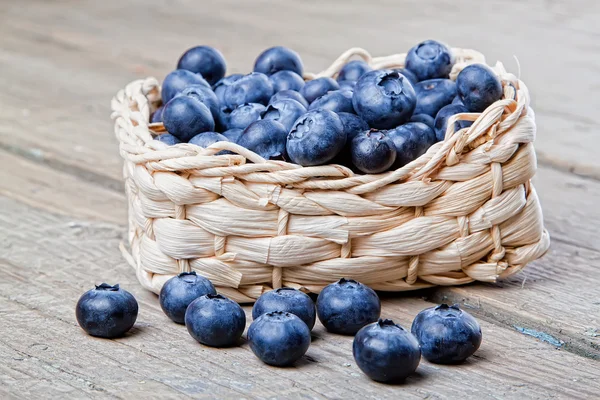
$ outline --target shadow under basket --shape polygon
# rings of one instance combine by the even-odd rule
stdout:
[[[221,293],[241,303],[255,301],[264,291],[286,285],[315,293],[340,277],[352,278],[381,291],[405,291],[440,285],[461,285],[476,281],[490,282],[515,274],[547,251],[551,239],[544,228],[541,208],[531,180],[537,168],[533,144],[536,128],[527,87],[499,63],[493,69],[502,78],[504,97],[481,113],[458,114],[449,121],[446,136],[415,161],[399,169],[376,175],[359,175],[340,165],[305,167],[281,161],[267,161],[256,154],[233,143],[219,142],[205,149],[186,143],[170,146],[153,139],[163,129],[161,124],[149,124],[149,116],[160,104],[160,85],[154,77],[132,82],[112,100],[112,116],[124,163],[124,176],[129,209],[129,249],[121,246],[125,258],[135,269],[141,285],[157,294],[166,281],[180,272],[194,270],[211,280]],[[364,50],[355,48],[343,53],[325,72],[304,75],[307,80],[323,76],[333,77],[350,58],[362,58],[375,69],[404,67],[405,54],[373,58]],[[453,49],[457,61],[451,73],[452,80],[470,63],[485,62],[483,55],[472,50]],[[454,132],[455,120],[475,121],[472,126]],[[225,149],[235,154],[215,155]]]

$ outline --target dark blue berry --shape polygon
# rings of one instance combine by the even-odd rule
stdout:
[[[243,129],[231,129],[222,133],[222,135],[226,137],[230,142],[237,143],[243,132]]]
[[[407,69],[403,68],[393,69],[403,75],[406,79],[408,79],[413,86],[419,82],[419,80],[414,73]]]
[[[283,70],[272,74],[269,78],[272,84],[275,93],[284,90],[288,90],[299,91],[303,87],[305,83],[303,78],[295,72],[287,70]]]
[[[222,54],[217,50],[208,46],[198,46],[189,49],[182,55],[178,62],[177,68],[188,70],[192,72],[201,74],[205,80],[212,85],[224,77],[226,70],[226,63]]]
[[[250,103],[248,104],[241,105],[233,110],[229,115],[227,123],[227,129],[244,129],[252,123],[260,119],[262,114],[266,109],[264,105],[257,103]]]
[[[294,72],[302,77],[303,73],[303,64],[298,54],[294,51],[288,48],[281,46],[275,46],[264,51],[256,59],[254,67],[254,72],[259,72],[267,75],[271,75],[279,71],[286,70]]]
[[[252,313],[253,319],[256,319],[263,314],[276,311],[289,312],[299,317],[307,325],[309,329],[313,329],[316,318],[316,312],[315,305],[311,298],[306,294],[296,289],[284,287],[266,292],[260,296],[253,306]]]
[[[393,141],[385,133],[385,131],[370,130],[362,132],[355,136],[350,146],[352,163],[363,173],[374,174],[383,172],[389,169],[394,163],[397,156],[397,152]]]
[[[286,143],[287,131],[283,125],[276,121],[268,119],[262,119],[251,124],[246,128],[236,143],[254,152],[266,159],[280,160],[286,158]]]
[[[82,295],[76,305],[76,317],[78,322],[82,329],[90,335],[105,338],[113,338],[122,336],[133,327],[138,315],[138,304],[135,298],[127,291],[120,288],[118,284],[113,286],[103,283],[102,284],[87,292]]]
[[[208,107],[203,103],[192,97],[184,96],[180,96],[172,99],[165,107],[163,114],[164,125],[168,132],[175,136],[183,142],[186,142],[196,135],[200,133],[214,130],[215,126],[213,117]]]
[[[438,113],[435,119],[434,124],[437,142],[444,140],[446,132],[448,119],[452,116],[459,113],[467,113],[469,112],[464,106],[460,105],[455,105],[451,104],[442,108]],[[464,128],[471,126],[473,122],[462,120],[455,122],[454,132]]]
[[[396,151],[396,159],[393,168],[396,169],[402,167],[416,159],[427,151],[432,144],[436,143],[436,136],[433,129],[423,123],[417,122],[410,122],[390,130],[384,132],[393,141]]]
[[[303,96],[299,92],[290,90],[283,90],[276,93],[270,98],[269,104],[279,100],[288,99],[296,100],[306,108],[308,108],[309,104]]]
[[[330,91],[339,90],[340,88],[338,83],[334,79],[327,77],[323,77],[308,81],[307,81],[300,91],[303,97],[306,99],[308,103],[312,103],[314,100]]]
[[[365,61],[359,60],[353,60],[344,65],[338,74],[337,79],[338,82],[345,81],[357,81],[361,76],[367,72],[371,71],[372,69]]]
[[[210,89],[210,86],[201,75],[182,69],[177,69],[168,74],[163,81],[161,95],[163,104],[167,104],[175,95],[183,90],[187,87],[193,85],[203,85]]]
[[[340,85],[340,90],[348,90],[353,91],[357,81],[348,81],[344,80],[346,81],[338,81],[339,87]]]
[[[236,81],[240,79],[245,75],[242,74],[233,74],[223,78],[216,83],[212,88],[221,106],[225,104],[225,92],[226,88]]]
[[[189,141],[190,144],[194,144],[201,147],[206,148],[215,143],[223,141],[229,141],[225,136],[219,133],[215,132],[203,132],[191,138]],[[216,154],[224,154],[222,150],[222,152]]]
[[[181,96],[186,96],[194,98],[201,102],[211,110],[211,114],[215,120],[215,122],[218,117],[219,113],[219,102],[214,92],[209,88],[205,86],[201,85],[190,85],[177,94],[176,97]]]
[[[420,344],[423,356],[430,362],[444,364],[453,364],[462,362],[473,354],[480,346],[482,339],[481,329],[477,321],[468,313],[460,309],[457,305],[452,306],[442,305],[423,310],[414,319],[411,330]]]
[[[233,109],[241,105],[248,103],[258,103],[266,105],[273,94],[273,87],[267,76],[261,73],[255,72],[244,76],[226,87],[224,97],[224,104]]]
[[[410,122],[420,122],[425,124],[431,128],[433,130],[435,130],[434,123],[435,118],[426,114],[412,114],[414,115],[410,118]]]
[[[455,58],[450,48],[446,45],[440,42],[433,40],[427,40],[411,48],[407,54],[405,64],[405,68],[411,71],[416,76],[419,81],[438,78],[448,78],[452,68],[455,62]]]
[[[456,105],[461,105],[465,106],[464,105],[458,94],[453,100],[451,104]]]
[[[192,301],[199,297],[207,294],[211,294],[215,295],[217,293],[211,282],[207,279],[196,274],[196,272],[184,272],[168,280],[163,286],[159,295],[159,300],[162,310],[170,319],[179,324],[183,324],[185,320],[185,313],[187,308]]]
[[[420,362],[421,354],[418,342],[412,334],[391,320],[381,318],[378,322],[370,324],[364,327],[356,334],[353,344],[353,355],[358,366],[369,378],[381,382],[401,382],[416,370]]]
[[[185,324],[191,336],[196,340],[202,344],[213,347],[228,347],[237,344],[244,331],[246,323],[246,318],[244,310],[234,301],[221,295],[207,294],[196,299],[189,305],[185,314]]]
[[[170,146],[177,144],[182,142],[176,137],[168,133],[164,133],[155,137],[155,140],[157,140]]]
[[[156,123],[163,122],[163,118],[162,115],[164,108],[164,106],[160,106],[151,116],[150,121],[152,123]]]
[[[331,162],[333,164],[340,164],[352,168],[351,155],[351,143],[355,136],[361,132],[367,131],[370,129],[367,123],[355,114],[342,112],[337,113],[337,114],[341,121],[347,138],[345,146]]]
[[[465,107],[471,112],[482,112],[493,103],[501,99],[503,94],[501,81],[495,73],[488,66],[481,64],[472,64],[463,69],[459,74],[456,81],[457,85],[458,94]]]
[[[417,98],[417,103],[413,114],[426,114],[432,117],[435,117],[441,108],[451,103],[456,95],[456,83],[448,79],[432,79],[417,83],[414,87]]]
[[[307,111],[305,107],[297,101],[289,99],[280,100],[271,102],[263,113],[262,118],[266,120],[270,119],[278,122],[282,124],[287,132],[291,129],[295,121]]]
[[[292,313],[277,311],[267,313],[262,315],[253,321],[248,331],[248,339],[251,349],[258,358],[267,364],[275,366],[287,366],[292,364],[303,356],[306,352],[310,344],[311,340],[310,330],[304,322],[297,316]]]
[[[309,110],[320,109],[326,109],[337,113],[339,112],[354,113],[352,101],[353,92],[348,90],[334,90],[336,91],[331,91],[314,100],[309,106]]]
[[[319,319],[328,331],[341,334],[352,335],[359,331],[362,327],[373,322],[377,321],[380,315],[381,307],[380,301],[376,293],[370,288],[354,280],[342,278],[338,281],[327,286],[322,290],[317,299],[317,314]]]

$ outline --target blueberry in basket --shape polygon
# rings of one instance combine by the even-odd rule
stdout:
[[[224,100],[223,104],[227,106],[231,109],[234,109],[239,106],[248,103],[259,103],[265,105],[267,104],[274,92],[273,87],[268,77],[264,74],[256,72],[253,72],[237,80],[226,87],[224,95]]]
[[[245,313],[238,303],[220,294],[207,294],[192,300],[185,313],[185,324],[191,336],[200,343],[212,347],[228,347],[236,345],[240,339],[246,324],[246,318]]]
[[[168,133],[164,133],[155,137],[155,140],[157,140],[169,146],[170,146],[177,144],[182,142],[176,137]]]
[[[417,97],[417,103],[413,114],[426,114],[432,117],[435,117],[441,108],[451,103],[457,94],[456,83],[449,79],[432,79],[430,80],[422,81],[413,86]]]
[[[372,69],[365,61],[361,60],[354,60],[345,64],[341,69],[338,74],[337,78],[336,78],[338,82],[345,81],[352,81],[356,82],[361,76],[367,72],[371,71]]]
[[[309,110],[320,109],[325,109],[336,112],[354,113],[354,110],[352,102],[353,92],[348,90],[335,90],[327,93],[314,100],[309,106]]]
[[[421,352],[418,342],[412,334],[399,325],[388,319],[378,321],[363,327],[356,335],[353,342],[353,354],[355,361],[361,370],[371,379],[381,382],[401,382],[416,370],[420,362]]]
[[[173,321],[180,324],[184,324],[186,309],[192,301],[201,296],[208,294],[216,295],[217,293],[212,283],[207,279],[193,272],[184,272],[168,280],[163,286],[159,295],[159,303],[164,313]]]
[[[269,78],[272,84],[275,93],[284,90],[288,90],[299,91],[303,87],[305,83],[303,78],[295,72],[287,70],[283,70],[272,74]]]
[[[313,80],[307,81],[300,91],[302,95],[308,103],[312,103],[316,99],[330,91],[339,90],[340,88],[338,82],[331,78],[327,77],[322,77]]]
[[[174,98],[166,104],[163,114],[164,125],[168,132],[176,137],[183,142],[188,142],[191,138],[200,133],[210,131],[214,131],[215,123],[212,115],[208,107],[196,98],[187,96],[180,96]]]
[[[243,131],[236,143],[256,153],[267,160],[280,160],[286,158],[286,143],[287,131],[283,125],[276,121],[268,119],[262,119],[251,124]]]
[[[376,70],[364,74],[358,81],[354,90],[353,99],[353,103],[354,109],[359,116],[368,123],[370,127],[378,129],[390,129],[399,125],[407,121],[412,115],[416,105],[416,94],[410,82],[402,75],[397,72],[390,70]]]
[[[103,283],[88,291],[81,296],[76,305],[76,317],[79,324],[84,331],[90,335],[103,338],[112,338],[121,337],[132,328],[137,318],[138,312],[138,303],[132,294],[122,288],[117,283],[115,286]]]
[[[454,364],[462,362],[476,352],[482,342],[482,333],[478,322],[468,313],[460,309],[457,305],[449,306],[445,304],[423,310],[414,319],[411,330],[420,344],[423,356],[430,362],[442,364]]]
[[[254,354],[266,364],[274,366],[289,366],[299,359],[306,353],[311,341],[310,329],[299,317],[289,312],[276,311],[263,314],[253,321],[248,331],[248,339],[250,347]]]
[[[313,329],[316,318],[316,309],[313,300],[306,294],[296,289],[284,287],[266,292],[259,297],[253,306],[252,313],[253,319],[256,319],[262,315],[270,312],[279,311],[292,313],[297,316],[307,325],[309,329]]]
[[[393,70],[401,74],[407,79],[408,79],[413,86],[419,82],[419,80],[414,73],[409,70],[405,68],[398,68]]]
[[[210,110],[214,120],[218,119],[219,111],[219,101],[213,91],[209,88],[203,85],[190,85],[181,91],[177,93],[175,97],[184,96],[191,97],[199,101],[205,105]]]
[[[451,104],[442,108],[438,113],[435,119],[434,124],[437,142],[444,140],[446,132],[448,120],[451,116],[461,113],[467,113],[469,112],[463,105]],[[471,126],[473,122],[471,121],[460,120],[455,122],[454,130],[455,132],[461,129]]]
[[[501,81],[490,67],[482,64],[473,64],[464,68],[459,74],[456,81],[459,98],[467,109],[471,112],[482,112],[493,103],[501,99],[503,94]]]
[[[156,111],[151,115],[150,120],[151,123],[156,123],[163,122],[163,118],[162,114],[164,109],[164,106],[159,106]]]
[[[161,95],[163,104],[167,104],[175,95],[183,90],[187,87],[193,85],[203,85],[210,89],[210,86],[201,75],[182,69],[177,69],[168,74],[163,81]]]
[[[301,104],[295,100],[289,99],[281,99],[283,100],[271,101],[262,114],[262,118],[266,120],[273,120],[278,122],[284,126],[286,132],[289,132],[296,120],[301,116],[307,112],[306,108]]]
[[[252,123],[260,119],[262,114],[266,108],[264,105],[257,103],[247,103],[239,106],[232,111],[231,112],[227,120],[227,130],[232,129],[244,129]]]
[[[451,50],[446,44],[433,40],[426,40],[411,48],[407,54],[405,62],[405,68],[409,70],[416,76],[419,81],[438,78],[448,78],[452,68],[455,62],[455,58]]]
[[[435,131],[434,123],[435,119],[431,116],[426,114],[412,114],[414,115],[410,118],[410,122],[420,122],[425,124]]]
[[[352,141],[350,146],[351,154],[351,159],[354,166],[364,173],[371,174],[381,173],[388,170],[395,162],[397,155],[397,151],[393,140],[387,135],[385,131],[369,130],[357,134]]]
[[[217,50],[209,46],[196,46],[186,51],[179,60],[177,66],[178,69],[184,69],[195,73],[199,73],[206,81],[212,85],[224,77],[226,70],[226,63],[222,54]]]
[[[230,140],[223,135],[217,132],[204,132],[192,137],[189,141],[189,143],[205,148],[206,148],[217,142],[227,142]],[[223,150],[215,154],[220,155],[227,154],[227,150]]]
[[[342,278],[337,282],[331,284],[325,287],[318,296],[317,301],[317,314],[319,319],[326,329],[330,332],[348,335],[354,335],[363,327],[378,320],[380,315],[381,307],[380,301],[376,293],[369,287],[351,279]]]
[[[269,104],[281,100],[287,99],[291,99],[296,101],[303,105],[306,108],[310,107],[307,101],[299,92],[291,90],[283,90],[276,93],[270,98]]]
[[[222,106],[225,102],[225,92],[228,86],[229,86],[244,76],[243,74],[233,74],[223,78],[218,81],[212,88],[219,102],[219,105]]]
[[[352,141],[359,133],[367,131],[370,129],[367,123],[358,116],[356,114],[343,112],[338,112],[337,114],[343,126],[344,132],[346,136],[346,143],[344,147],[330,163],[333,164],[340,164],[348,167],[353,168],[351,160],[351,147]]]
[[[288,156],[295,163],[304,166],[310,166],[326,164],[330,161],[343,149],[346,142],[346,137],[342,123],[339,117],[334,112],[323,109],[308,111],[295,122],[288,135],[286,147]]]
[[[395,169],[399,168],[415,160],[424,153],[437,141],[435,133],[433,129],[423,123],[417,122],[410,122],[397,127],[391,130],[385,131],[386,136],[390,138],[394,144],[396,151],[396,158],[393,167]]]
[[[229,141],[233,143],[237,143],[243,132],[243,129],[239,129],[235,128],[223,132],[222,135],[226,137]]]
[[[303,73],[303,64],[299,55],[294,51],[286,47],[280,46],[276,46],[263,51],[257,58],[254,67],[254,72],[259,72],[268,75],[272,75],[279,71],[285,70],[294,72],[302,77]]]
[[[349,81],[345,80],[343,81],[338,81],[338,83],[341,91],[342,90],[348,90],[353,91],[357,81]]]

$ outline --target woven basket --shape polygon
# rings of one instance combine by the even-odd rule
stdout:
[[[341,277],[353,278],[381,291],[399,291],[419,289],[437,285],[460,285],[476,281],[492,282],[513,274],[546,252],[550,242],[538,198],[530,180],[536,172],[536,158],[533,145],[536,129],[527,86],[498,63],[494,68],[503,81],[504,97],[481,113],[460,114],[450,120],[445,140],[432,146],[425,155],[397,170],[376,175],[358,175],[342,165],[304,167],[281,161],[267,161],[251,151],[231,143],[219,142],[205,149],[188,143],[168,146],[152,138],[163,129],[162,124],[149,124],[149,116],[160,104],[160,86],[155,78],[133,81],[112,100],[115,132],[120,144],[129,209],[129,249],[121,248],[143,286],[158,293],[165,281],[182,271],[194,270],[213,281],[219,291],[240,302],[252,302],[267,289],[287,286],[315,292]],[[405,54],[373,58],[363,49],[350,49],[320,74],[305,74],[305,79],[335,75],[350,58],[361,57],[375,69],[404,67]],[[486,61],[479,52],[453,48],[457,61],[451,73],[452,80],[469,63]],[[471,127],[454,132],[454,119],[475,121]],[[224,149],[236,154],[214,155]]]

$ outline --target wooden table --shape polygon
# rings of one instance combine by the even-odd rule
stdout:
[[[0,331],[0,398],[354,398],[569,398],[598,398],[600,394],[600,206],[600,161],[597,156],[600,83],[599,6],[591,0],[568,2],[467,1],[461,0],[352,2],[327,0],[317,2],[163,1],[121,0],[87,1],[1,0],[0,5]],[[481,320],[484,338],[480,351],[463,365],[446,368],[423,361],[416,374],[400,387],[373,383],[359,371],[351,356],[351,338],[326,334],[321,324],[315,328],[315,339],[306,356],[293,368],[276,369],[261,364],[247,347],[217,350],[197,345],[182,326],[173,325],[161,312],[155,295],[142,289],[117,248],[126,231],[126,203],[121,180],[121,162],[109,115],[109,99],[129,81],[151,75],[161,78],[173,68],[180,53],[194,44],[210,44],[222,50],[229,62],[229,73],[249,71],[257,53],[274,44],[288,45],[302,54],[307,69],[316,72],[326,67],[339,53],[354,45],[369,49],[375,56],[401,52],[427,37],[441,39],[455,46],[484,50],[490,63],[501,59],[510,71],[518,72],[532,92],[538,124],[538,173],[535,181],[552,238],[551,253],[515,277],[503,282],[384,296],[382,314],[408,327],[417,312],[438,302],[458,302]],[[135,294],[141,306],[138,322],[127,338],[100,341],[83,334],[74,319],[74,307],[79,295],[101,281],[117,282]]]

